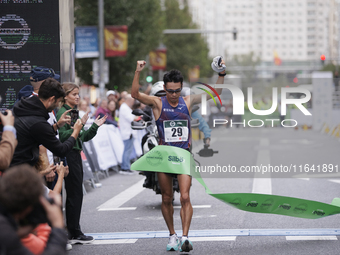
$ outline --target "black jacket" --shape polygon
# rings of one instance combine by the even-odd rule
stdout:
[[[17,225],[13,218],[7,213],[5,208],[0,204],[0,255],[33,255],[28,249],[23,246],[16,232],[17,230]],[[52,228],[47,245],[42,255],[59,255],[66,254],[65,249],[67,241],[66,232],[62,229],[56,228]]]
[[[24,163],[27,163],[34,167],[39,158],[39,145],[43,145],[54,154],[60,157],[64,157],[73,147],[75,143],[75,138],[69,137],[63,144],[57,138],[52,126],[46,121],[50,118],[47,110],[43,104],[37,96],[33,96],[31,97],[22,99],[14,106],[13,111],[15,117],[15,121],[14,125],[17,131],[17,137],[18,143],[11,164],[11,166]]]

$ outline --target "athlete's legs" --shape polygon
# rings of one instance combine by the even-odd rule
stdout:
[[[183,235],[186,236],[188,235],[189,229],[190,226],[193,213],[193,209],[190,200],[190,195],[191,177],[187,175],[182,174],[177,176],[179,184],[180,192],[181,209],[180,214],[182,222]]]
[[[173,188],[172,190],[173,182],[173,178],[170,176],[164,173],[157,173],[158,175],[158,181],[160,186],[162,197],[162,202],[161,209],[163,216],[168,228],[171,235],[175,233],[173,221],[173,215],[174,211],[172,203],[173,195]]]

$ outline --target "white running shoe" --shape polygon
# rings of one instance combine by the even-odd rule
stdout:
[[[67,243],[66,246],[66,251],[72,250],[72,245],[69,243]]]
[[[166,250],[169,251],[177,251],[179,247],[180,243],[179,239],[177,235],[178,234],[174,234],[169,237],[169,242],[168,242]]]
[[[184,235],[181,239],[181,245],[180,252],[190,252],[188,251],[193,250],[193,246],[191,242],[188,238],[189,237],[184,237]]]

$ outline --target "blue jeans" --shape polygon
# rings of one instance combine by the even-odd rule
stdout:
[[[124,170],[130,170],[130,156],[133,150],[133,145],[134,139],[132,136],[132,138],[125,140],[123,140],[124,144],[124,150],[123,155],[121,168]]]

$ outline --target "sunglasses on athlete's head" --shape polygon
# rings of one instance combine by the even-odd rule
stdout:
[[[176,89],[177,90],[167,89],[165,87],[166,92],[170,93],[171,94],[176,93],[177,94],[181,92],[182,88]]]

